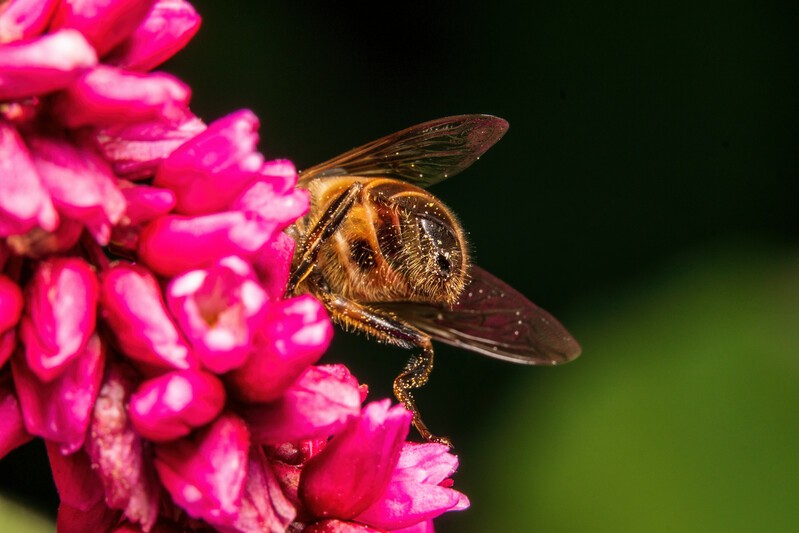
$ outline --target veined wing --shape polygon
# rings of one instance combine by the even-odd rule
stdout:
[[[471,280],[459,302],[452,307],[415,303],[383,303],[374,305],[392,312],[413,324],[439,341],[496,358],[522,364],[541,365],[561,364],[575,359],[581,352],[581,347],[561,323],[545,310],[535,305],[519,292],[486,271],[474,266],[471,271]]]
[[[387,136],[354,149],[326,162],[307,169],[300,174],[299,185],[303,186],[312,179],[344,175],[389,177],[403,180],[424,188],[428,187],[460,172],[469,166],[502,137],[507,130],[509,124],[501,118],[488,115],[473,114],[442,118],[417,125]]]

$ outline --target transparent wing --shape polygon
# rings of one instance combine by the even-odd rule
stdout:
[[[472,279],[458,303],[452,307],[413,303],[382,303],[375,306],[392,312],[423,330],[437,340],[496,358],[518,363],[536,365],[551,365],[564,363],[575,359],[581,352],[581,347],[561,323],[545,310],[537,306],[513,288],[484,270],[473,266],[471,273]]]
[[[349,151],[331,160],[306,170],[300,174],[299,185],[303,185],[312,179],[344,175],[389,177],[403,180],[424,188],[428,187],[460,172],[469,166],[502,137],[507,130],[508,122],[495,116],[475,114],[447,117],[417,125],[374,141]]]

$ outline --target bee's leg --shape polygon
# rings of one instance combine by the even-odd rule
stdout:
[[[296,288],[312,271],[321,245],[328,238],[338,229],[363,188],[363,183],[355,182],[336,198],[306,235],[301,247],[301,252],[297,265],[288,282],[287,291],[290,295]]]
[[[448,437],[438,437],[432,434],[422,420],[411,391],[424,385],[428,380],[433,367],[433,350],[430,337],[421,331],[389,314],[368,307],[329,292],[320,278],[316,278],[316,295],[325,305],[330,312],[334,320],[343,326],[359,330],[383,342],[408,349],[419,348],[422,352],[412,357],[401,374],[394,381],[393,389],[396,397],[413,415],[413,424],[424,439],[428,441],[441,443],[453,447]]]

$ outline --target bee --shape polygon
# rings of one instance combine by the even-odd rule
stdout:
[[[311,206],[308,214],[288,230],[297,243],[288,289],[290,294],[312,293],[326,306],[333,320],[345,329],[359,331],[380,341],[416,351],[393,383],[394,394],[413,415],[413,424],[424,439],[452,446],[448,438],[434,436],[424,424],[411,392],[427,382],[434,364],[433,339],[510,362],[535,365],[552,365],[571,361],[581,353],[580,345],[552,315],[494,276],[471,263],[465,232],[453,212],[425,189],[466,169],[503,136],[509,126],[505,120],[489,115],[460,115],[422,123],[372,142],[302,172],[297,185],[310,192]]]

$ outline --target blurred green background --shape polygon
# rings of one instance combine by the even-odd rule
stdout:
[[[460,113],[492,113],[511,123],[507,136],[467,172],[432,189],[460,216],[470,235],[476,261],[558,316],[582,343],[585,354],[573,364],[556,368],[517,367],[439,345],[436,370],[418,398],[429,427],[452,438],[462,463],[455,484],[472,498],[472,509],[438,520],[438,532],[799,531],[799,218],[795,205],[799,196],[799,5],[794,2],[612,2],[568,1],[540,5],[518,2],[217,2],[193,1],[204,17],[203,27],[191,45],[165,67],[193,86],[193,110],[208,122],[242,106],[254,109],[262,121],[262,150],[270,157],[289,157],[302,169],[390,132],[433,118]],[[407,354],[340,333],[326,361],[345,361],[371,388],[373,398],[390,395],[390,383]],[[55,509],[45,470],[32,465],[14,485],[15,495],[52,514]],[[46,461],[35,444],[3,462],[30,465]],[[3,463],[0,477],[13,475]]]

